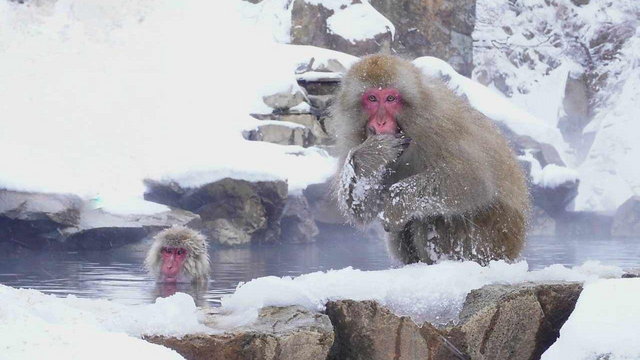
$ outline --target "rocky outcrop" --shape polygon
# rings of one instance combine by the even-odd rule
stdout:
[[[633,196],[622,204],[617,210],[613,218],[612,231],[612,236],[623,237],[635,237],[640,236],[640,196]]]
[[[146,340],[175,350],[186,359],[191,360],[309,360],[326,359],[334,339],[331,323],[326,315],[314,313],[296,306],[280,308],[269,307],[262,309],[258,319],[253,323],[224,334],[216,335],[197,334],[187,335],[181,338],[157,336],[147,336]],[[218,315],[209,315],[205,321],[210,325],[215,326]]]
[[[444,326],[436,326],[430,323],[416,324],[410,317],[396,315],[375,301],[340,300],[327,302],[325,314],[310,311],[298,306],[262,308],[257,320],[250,324],[223,333],[191,334],[180,338],[161,336],[146,336],[145,340],[174,349],[187,359],[208,359],[243,360],[247,359],[292,360],[312,359],[317,360],[480,360],[499,359],[530,360],[539,359],[543,352],[558,338],[560,329],[571,313],[582,290],[581,283],[558,282],[554,283],[527,283],[512,285],[491,285],[469,292],[457,322]],[[208,314],[203,322],[215,330],[225,323],[224,314]]]
[[[512,359],[516,360],[539,359],[542,354],[559,336],[559,330],[571,313],[582,290],[582,285],[578,283],[550,283],[546,284],[490,285],[471,292],[466,299],[457,324],[438,328],[428,323],[418,325],[406,317],[397,316],[375,302],[369,301],[358,302],[349,300],[329,302],[326,311],[334,325],[335,341],[331,351],[331,359],[475,359]]]
[[[174,183],[165,184],[147,180],[147,191],[145,195],[145,199],[191,211],[199,215],[200,219],[189,223],[189,225],[203,232],[215,243],[222,245],[241,245],[250,243],[278,243],[281,238],[280,220],[284,210],[287,197],[287,184],[282,181],[249,182],[249,181],[227,178],[211,183],[193,189],[185,189]]]
[[[475,24],[475,0],[458,0],[436,1],[412,0],[372,0],[371,3],[375,8],[395,25],[396,31],[392,45],[393,50],[410,58],[415,58],[423,56],[434,56],[446,61],[463,75],[470,76],[473,68],[473,43],[472,34]]]
[[[302,0],[295,0],[292,6],[291,42],[295,44],[312,45],[335,50],[358,56],[376,53],[391,48],[393,52],[412,58],[429,55],[443,59],[451,64],[456,70],[464,75],[469,76],[473,67],[473,47],[471,35],[475,24],[475,0],[426,1],[414,0],[391,1],[387,0],[374,0],[370,3],[379,14],[369,15],[387,19],[396,27],[394,37],[390,28],[366,39],[354,40],[345,39],[339,34],[332,32],[328,24],[330,18],[338,12],[353,6],[362,4],[361,0],[345,1],[343,5],[337,8],[318,2],[313,3]]]
[[[96,207],[89,202],[71,194],[52,194],[32,193],[0,190],[0,241],[35,250],[98,250],[109,249],[140,241],[151,233],[175,224],[185,224],[198,218],[195,214],[183,210],[177,209],[151,214],[115,214]]]

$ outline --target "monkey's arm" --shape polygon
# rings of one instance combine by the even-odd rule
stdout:
[[[381,216],[386,231],[401,231],[406,223],[413,219],[436,215],[462,215],[478,208],[489,205],[495,196],[495,186],[489,178],[478,176],[454,177],[424,172],[409,177],[394,184],[382,194],[384,198],[384,206]]]
[[[343,213],[352,221],[359,223],[367,223],[377,216],[382,209],[384,201],[382,194],[384,190],[383,180],[388,171],[388,166],[397,159],[402,151],[405,140],[391,135],[377,135],[370,137],[360,145],[352,149],[347,156],[338,178],[337,191],[338,203]]]

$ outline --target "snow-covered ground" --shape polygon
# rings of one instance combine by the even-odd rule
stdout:
[[[207,331],[206,327],[199,322],[197,309],[191,297],[180,293],[166,299],[160,298],[154,304],[133,306],[120,304],[106,300],[82,299],[71,296],[61,297],[46,295],[34,290],[16,289],[0,285],[0,355],[0,359],[13,360],[28,360],[44,358],[55,359],[128,359],[134,354],[137,359],[183,359],[176,352],[158,345],[151,344],[139,338],[142,334],[160,334],[178,336],[186,333]]]
[[[624,360],[640,359],[640,305],[640,279],[618,279],[594,282],[585,286],[573,312],[560,331],[560,337],[542,356],[543,360],[584,359],[589,360],[593,359]]]
[[[144,210],[141,201],[144,178],[177,182],[185,186],[196,186],[229,176],[250,180],[287,179],[293,192],[311,183],[324,181],[333,171],[334,160],[317,148],[304,149],[243,140],[242,131],[258,124],[248,113],[270,111],[262,101],[262,95],[298,89],[294,71],[299,63],[316,56],[319,62],[334,52],[316,48],[275,44],[270,36],[240,15],[233,4],[225,2],[195,1],[177,4],[172,1],[98,1],[61,0],[40,6],[28,6],[6,1],[0,2],[0,110],[2,114],[0,138],[0,169],[0,188],[44,192],[75,193],[88,198],[99,198],[106,204],[119,204],[120,210],[125,212],[128,204],[136,211]],[[165,207],[147,204],[148,212],[161,211]]]
[[[214,333],[250,323],[257,318],[258,310],[265,306],[300,305],[312,310],[322,310],[326,301],[342,299],[376,300],[398,314],[408,315],[418,322],[426,320],[443,323],[456,317],[468,292],[488,284],[511,284],[526,281],[546,281],[563,280],[588,282],[575,310],[561,333],[560,342],[553,347],[546,359],[580,359],[565,354],[576,354],[576,347],[587,355],[591,351],[631,356],[629,360],[640,353],[640,343],[637,331],[633,331],[640,319],[637,305],[640,295],[640,279],[602,280],[621,276],[621,269],[592,262],[571,268],[555,265],[529,272],[526,262],[511,264],[496,261],[484,268],[473,262],[445,262],[435,265],[414,264],[395,269],[376,271],[362,271],[351,268],[306,274],[298,277],[262,277],[238,286],[235,293],[224,298],[221,311],[224,316],[215,329],[205,327],[192,299],[188,295],[179,293],[146,305],[124,305],[113,301],[46,295],[34,290],[16,289],[0,285],[0,359],[33,359],[45,354],[50,358],[97,358],[102,359],[125,358],[133,351],[139,359],[175,359],[180,357],[170,350],[144,342],[139,337],[152,334],[178,336],[190,333]],[[588,346],[580,346],[581,341],[588,341]]]

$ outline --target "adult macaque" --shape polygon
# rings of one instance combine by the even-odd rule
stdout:
[[[157,277],[158,282],[169,284],[184,282],[206,283],[210,270],[210,265],[208,251],[208,245],[204,236],[196,231],[184,226],[174,226],[158,233],[155,237],[152,245],[147,254],[145,261],[145,265],[148,270]]]
[[[430,263],[445,259],[473,260],[484,264],[493,259],[515,259],[523,247],[529,198],[523,174],[508,144],[491,121],[456,95],[438,80],[429,78],[409,62],[387,55],[374,55],[362,59],[351,68],[344,78],[334,106],[333,120],[338,132],[338,141],[344,163],[336,179],[336,192],[340,208],[352,222],[365,224],[379,217],[388,233],[390,251],[406,263],[421,262]]]

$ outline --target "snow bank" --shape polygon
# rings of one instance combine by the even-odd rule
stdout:
[[[571,315],[560,331],[560,337],[542,356],[542,360],[560,360],[571,359],[594,360],[598,359],[619,360],[640,359],[640,305],[640,279],[617,279],[615,280],[602,280],[586,285]]]
[[[82,299],[71,296],[64,298],[43,294],[34,290],[17,289],[0,285],[0,358],[13,360],[42,358],[63,359],[120,359],[132,358],[132,353],[138,359],[182,359],[182,357],[172,350],[138,339],[144,334],[153,334],[175,336],[196,332],[203,332],[208,329],[199,323],[196,306],[190,296],[180,293],[168,298],[160,298],[153,304],[133,306],[120,304],[105,300]]]
[[[388,307],[397,314],[410,316],[417,322],[427,321],[443,323],[456,319],[466,296],[470,290],[494,283],[509,284],[527,281],[549,281],[553,280],[586,281],[594,280],[600,277],[620,277],[623,271],[617,267],[603,266],[596,262],[588,262],[581,266],[567,268],[561,265],[553,265],[540,270],[530,271],[526,262],[511,264],[500,261],[483,267],[473,262],[445,262],[434,265],[415,264],[396,269],[376,271],[363,271],[351,268],[306,274],[296,277],[276,277],[272,276],[255,279],[247,283],[239,285],[234,294],[226,296],[222,299],[222,310],[227,316],[219,325],[231,327],[249,323],[255,319],[261,307],[270,306],[300,305],[313,310],[322,310],[326,301],[343,299],[364,300],[374,300]]]
[[[458,96],[465,96],[473,107],[495,121],[502,123],[517,134],[529,136],[538,141],[553,145],[561,155],[566,151],[566,145],[559,130],[519,107],[499,93],[477,82],[460,75],[446,62],[437,58],[427,56],[415,59],[413,63],[427,75],[437,78],[449,78],[445,82]]]
[[[229,176],[250,180],[286,179],[294,192],[311,183],[324,181],[334,171],[334,160],[319,149],[297,149],[270,144],[245,141],[240,133],[259,124],[248,115],[253,109],[264,109],[262,95],[297,87],[294,71],[297,60],[286,57],[296,51],[280,51],[285,45],[274,44],[269,34],[263,34],[237,12],[233,3],[198,0],[182,3],[166,0],[114,0],[107,4],[98,0],[62,0],[38,7],[0,1],[0,110],[2,114],[0,138],[0,169],[0,188],[37,192],[74,193],[90,199],[98,198],[107,203],[131,204],[131,213],[140,208],[144,178],[177,182],[184,186],[196,186]],[[127,206],[120,206],[118,212],[127,212]],[[162,211],[146,207],[144,211]]]

